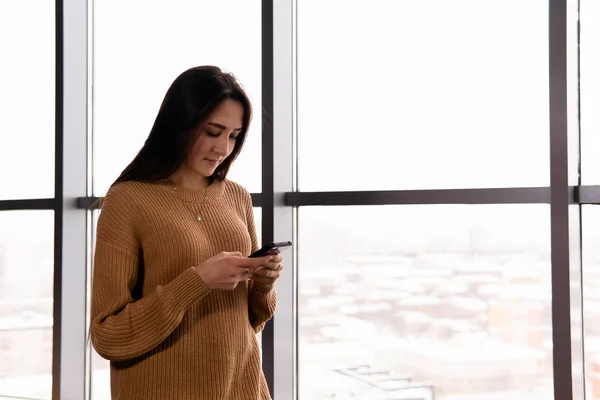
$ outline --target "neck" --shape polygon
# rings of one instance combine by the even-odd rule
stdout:
[[[209,178],[201,175],[183,166],[176,171],[171,175],[170,179],[176,184],[182,187],[195,190],[202,189],[206,188],[209,184]]]

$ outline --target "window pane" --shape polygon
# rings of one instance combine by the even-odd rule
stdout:
[[[238,182],[252,192],[259,192],[261,188],[261,13],[260,2],[241,0],[205,1],[189,0],[175,0],[167,2],[151,2],[139,0],[129,0],[118,2],[96,2],[94,6],[94,126],[93,130],[95,163],[94,178],[94,194],[104,195],[111,184],[138,152],[149,133],[164,95],[172,82],[179,74],[190,67],[207,64],[216,65],[235,74],[247,90],[254,107],[254,117],[246,144],[241,154],[232,167],[229,178]],[[135,29],[130,28],[135,20]],[[160,29],[156,28],[160,20]]]
[[[583,266],[582,270],[583,276],[583,297],[585,366],[587,399],[600,399],[600,272],[600,249],[598,245],[600,241],[600,209],[596,206],[582,206],[582,256]]]
[[[600,54],[598,50],[600,46],[600,2],[589,0],[581,0],[580,4],[581,12],[580,38],[581,42],[580,59],[580,80],[581,84],[580,95],[581,150],[582,182],[587,185],[600,185],[600,158],[597,156],[600,150],[600,116],[597,111],[600,107]]]
[[[53,211],[2,211],[0,215],[0,396],[12,396],[24,398],[50,399],[52,388],[53,311],[53,279],[54,251],[53,247],[54,229]]]
[[[110,400],[110,363],[99,355],[97,353],[89,341],[88,345],[91,356],[91,400]],[[254,212],[255,221],[259,243],[261,243],[261,233],[262,209],[255,207]],[[95,243],[96,229],[97,220],[98,216],[98,212],[93,212],[92,217],[93,222],[92,227],[92,233],[93,243]],[[260,333],[256,336],[262,352],[261,335]],[[91,307],[91,299],[89,296],[87,300],[88,314],[89,316],[89,307]],[[91,277],[91,265],[88,276]],[[91,248],[95,248],[93,244]]]
[[[14,0],[0,2],[0,48],[2,52],[0,59],[0,108],[5,111],[0,115],[0,171],[3,171],[0,189],[0,199],[50,198],[54,196],[55,88],[55,16],[54,1],[42,0]]]
[[[299,188],[304,191],[341,190],[544,186],[549,184],[548,43],[548,2],[541,0],[416,0],[408,1],[334,0],[330,1],[304,0],[298,2],[298,155]]]
[[[260,207],[255,207],[253,208],[254,214],[255,224],[258,242],[259,246],[263,245],[262,240],[262,208]]]
[[[94,348],[90,344],[92,354],[91,363],[92,376],[91,383],[91,400],[111,400],[110,383],[110,363],[97,354]]]
[[[386,393],[398,399],[434,399],[455,400],[546,400],[553,397],[551,307],[550,214],[548,205],[422,206],[340,207],[307,207],[299,209],[298,323],[299,375],[299,392],[302,399],[350,398],[381,399]]]

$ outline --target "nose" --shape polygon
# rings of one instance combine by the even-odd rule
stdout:
[[[229,135],[221,135],[218,140],[215,144],[214,148],[214,152],[224,157],[228,155],[230,150],[229,151],[230,144]]]

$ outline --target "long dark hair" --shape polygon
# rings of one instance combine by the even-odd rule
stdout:
[[[177,77],[168,90],[163,101],[149,135],[144,145],[134,159],[123,171],[113,184],[129,181],[156,182],[170,177],[186,159],[189,150],[197,136],[198,128],[219,105],[225,99],[237,100],[243,105],[244,113],[242,130],[237,137],[232,153],[220,164],[210,178],[211,181],[224,180],[232,163],[239,154],[243,146],[252,116],[252,108],[248,96],[232,74],[223,71],[215,66],[199,66],[187,70]]]

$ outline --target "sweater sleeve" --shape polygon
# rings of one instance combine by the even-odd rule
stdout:
[[[92,289],[91,325],[90,329],[92,342],[99,355],[111,361],[123,361],[138,357],[153,349],[166,339],[181,322],[187,309],[210,291],[192,267],[187,269],[166,285],[156,287],[153,292],[137,300],[133,296],[133,291],[137,282],[140,244],[136,231],[136,217],[135,208],[127,198],[127,192],[115,185],[109,192],[103,203],[97,226]]]
[[[271,319],[274,314],[276,306],[276,293],[274,285],[266,288],[255,285],[251,279],[249,285],[249,296],[248,300],[249,308],[249,316],[250,322],[256,333],[261,332],[267,321]],[[252,246],[252,252],[259,250],[253,211],[251,196],[247,193],[246,204],[246,215],[248,230],[251,238]]]

